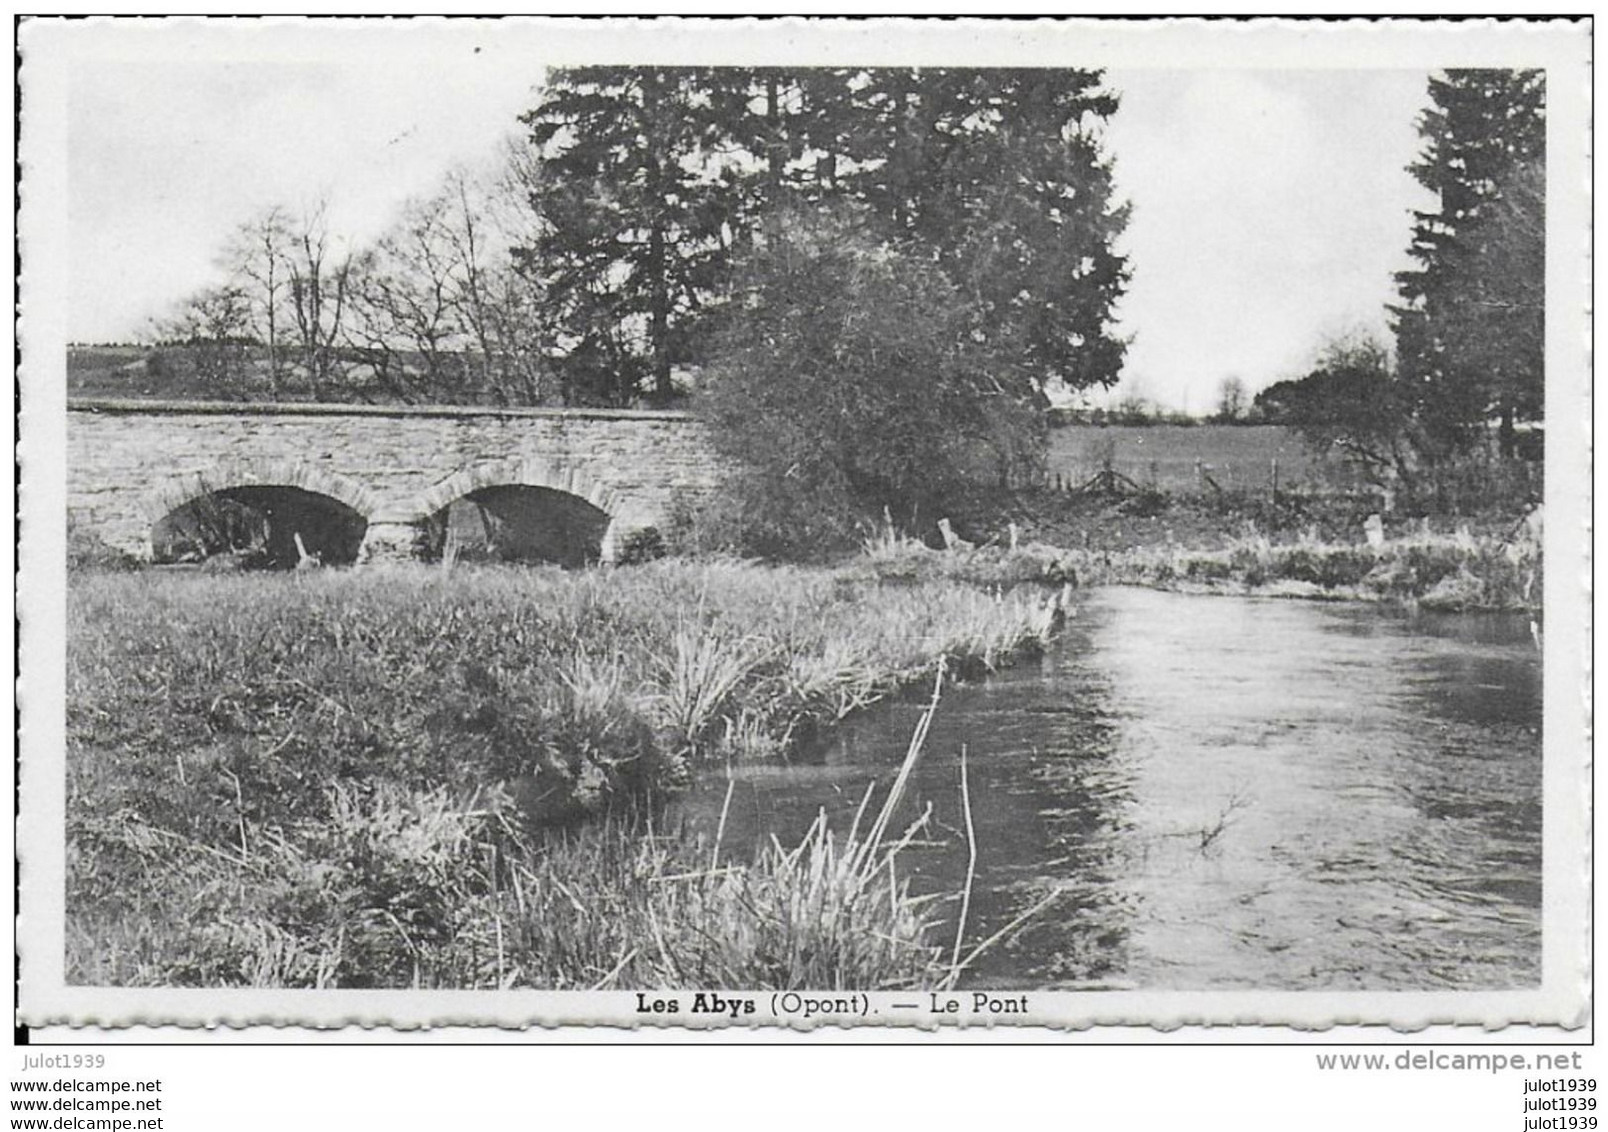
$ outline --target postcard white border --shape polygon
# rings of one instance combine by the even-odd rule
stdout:
[[[462,1025],[514,1027],[633,1027],[645,1024],[630,992],[509,992],[155,990],[66,987],[63,980],[65,421],[66,109],[70,60],[118,57],[150,61],[202,51],[216,57],[341,57],[351,51],[436,52],[487,35],[525,37],[545,63],[624,62],[1346,69],[1540,66],[1548,71],[1547,482],[1544,808],[1543,981],[1539,990],[1503,992],[1027,992],[1033,1010],[1023,1023],[1058,1029],[1141,1026],[1158,1040],[1179,1027],[1262,1025],[1300,1030],[1387,1026],[1403,1031],[1453,1024],[1576,1039],[1590,1012],[1589,904],[1590,344],[1590,21],[1519,22],[1184,20],[1125,21],[555,20],[340,22],[272,18],[248,22],[30,20],[21,27],[20,413],[20,815],[17,825],[21,881],[17,944],[22,966],[19,1023],[50,1028],[156,1026],[384,1027],[386,1033]],[[884,1011],[863,1021],[891,1024],[888,995],[871,995],[866,1006]]]

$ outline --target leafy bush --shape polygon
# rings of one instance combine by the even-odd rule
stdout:
[[[1326,588],[1353,586],[1360,584],[1376,567],[1376,559],[1366,551],[1341,548],[1321,548],[1304,546],[1279,549],[1273,570],[1278,577],[1307,583]]]
[[[718,444],[748,473],[731,481],[719,514],[732,550],[778,558],[814,558],[853,547],[865,525],[888,512],[902,525],[943,513],[943,500],[970,482],[995,482],[1042,463],[1045,430],[1040,395],[1006,350],[978,330],[976,312],[930,257],[899,250],[879,236],[860,212],[840,210],[783,216],[744,266],[743,303],[735,304],[715,349],[700,407]]]
[[[667,549],[665,538],[658,528],[650,526],[629,531],[622,540],[616,554],[615,561],[617,565],[635,565],[660,559],[666,555]]]
[[[1519,515],[1539,504],[1544,497],[1541,462],[1524,459],[1501,459],[1481,450],[1447,461],[1436,467],[1434,476],[1415,493],[1407,495],[1402,501],[1404,507],[1412,514],[1446,514],[1458,516]]]
[[[812,493],[803,485],[744,469],[726,478],[717,497],[695,511],[681,511],[673,517],[669,545],[678,554],[690,556],[721,554],[755,558],[771,562],[822,563],[842,558],[859,538],[866,522],[851,503],[822,491]]]

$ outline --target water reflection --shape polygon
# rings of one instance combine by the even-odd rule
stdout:
[[[959,792],[959,752],[966,748],[980,859],[967,940],[982,941],[1052,891],[1059,895],[1049,909],[983,956],[969,976],[975,986],[1329,989],[1533,986],[1540,979],[1540,665],[1522,618],[1403,616],[1365,607],[1236,598],[1203,598],[1115,588],[1091,593],[1052,652],[980,685],[947,692],[911,793],[910,816],[933,806],[932,843],[908,851],[901,863],[921,891],[953,892],[963,883],[967,859]],[[738,768],[725,842],[736,853],[771,836],[795,842],[822,806],[845,828],[870,782],[888,782],[923,706],[913,699],[882,706],[834,732],[827,744],[792,763]],[[687,819],[712,831],[727,787],[724,772],[707,776],[684,806]]]

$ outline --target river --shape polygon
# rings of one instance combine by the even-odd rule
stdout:
[[[932,803],[927,843],[903,852],[898,864],[917,892],[959,892],[968,862],[959,755],[965,750],[978,861],[966,937],[970,948],[1052,893],[1053,903],[978,958],[961,985],[1016,988],[1271,989],[1503,989],[1540,983],[1541,859],[1541,662],[1523,617],[1411,613],[1363,605],[1171,594],[1127,587],[1088,591],[1050,650],[982,681],[945,690],[907,805],[910,818]],[[869,782],[888,783],[925,703],[915,695],[871,708],[792,761],[738,767],[722,845],[738,856],[773,835],[793,844],[823,806],[844,829]],[[686,821],[712,835],[727,791],[727,770],[705,772],[681,808]],[[943,903],[937,939],[951,940],[958,904]]]

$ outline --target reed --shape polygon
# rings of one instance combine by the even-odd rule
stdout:
[[[652,699],[659,708],[660,721],[688,751],[695,751],[705,744],[718,721],[732,719],[724,712],[738,690],[753,678],[755,672],[779,652],[778,646],[762,637],[746,636],[733,638],[718,632],[710,632],[696,621],[680,621],[671,634],[667,653],[656,657],[657,690]]]

